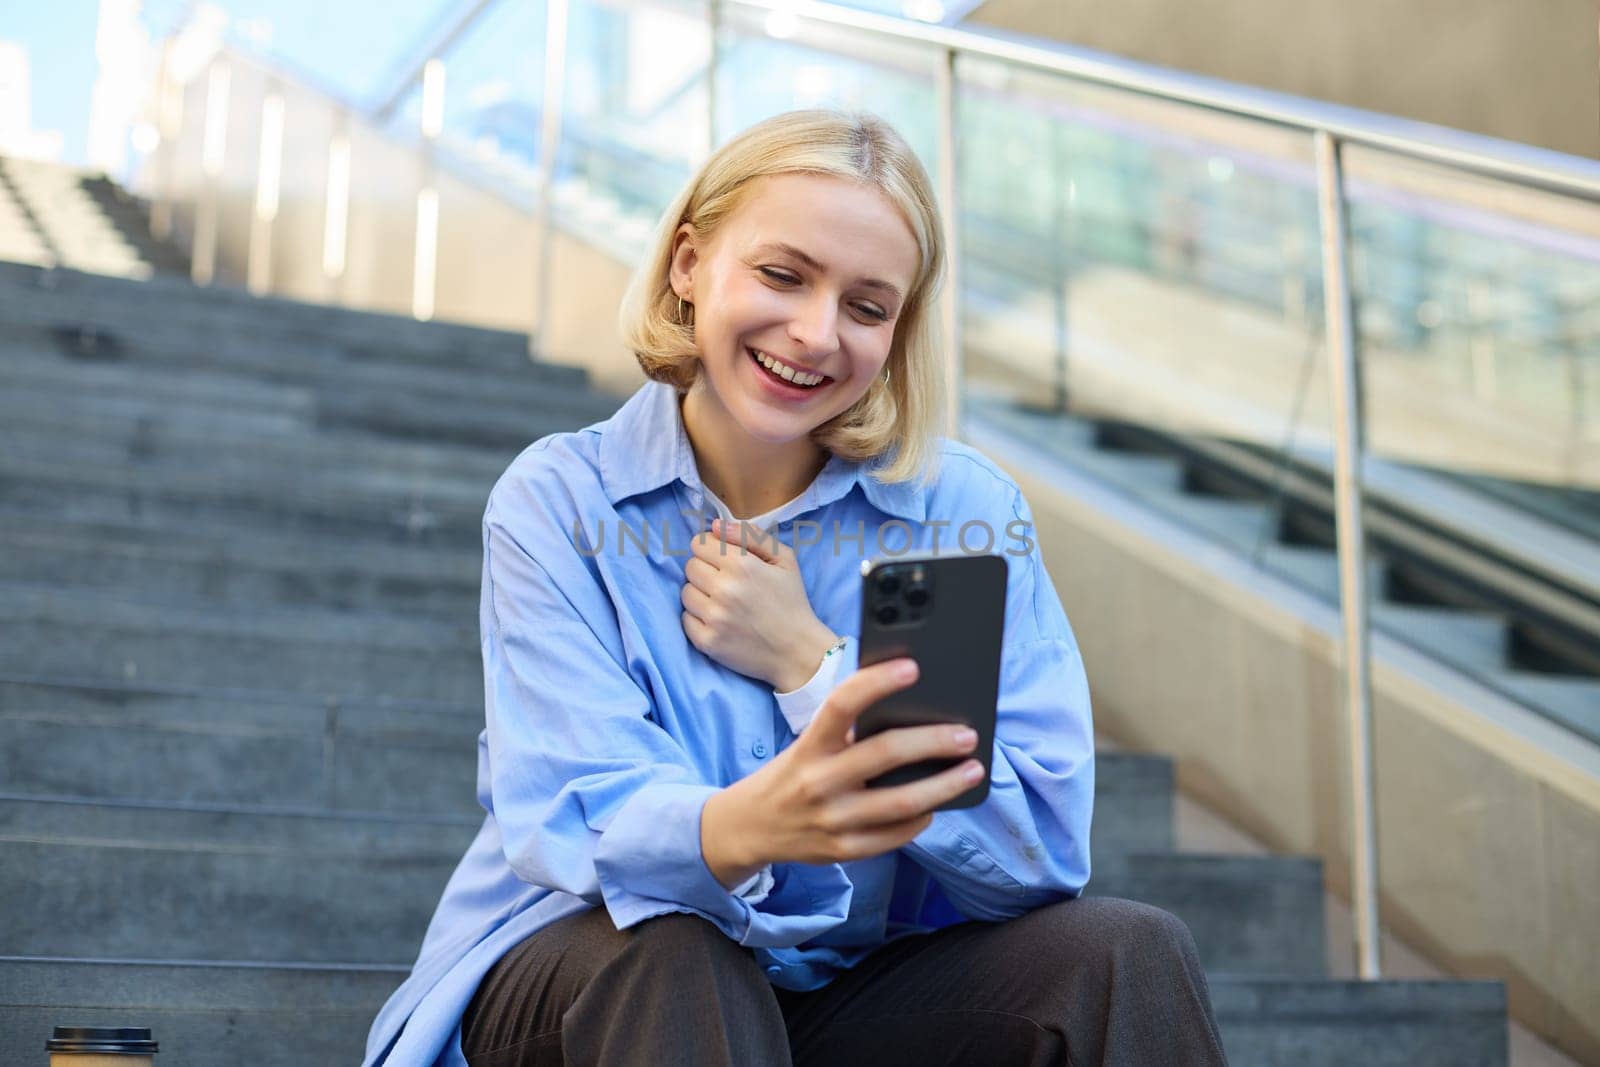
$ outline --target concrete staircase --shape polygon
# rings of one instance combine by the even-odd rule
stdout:
[[[602,419],[617,406],[572,369],[528,362],[522,336],[246,297],[158,277],[146,283],[0,263],[0,900],[0,1063],[39,1063],[52,1025],[151,1025],[164,1067],[244,1061],[266,1065],[358,1062],[371,1017],[408,970],[444,882],[481,820],[474,796],[475,740],[483,722],[476,616],[481,511],[490,485],[520,448],[545,433]],[[1497,982],[1338,982],[1327,977],[1320,864],[1301,857],[1198,856],[1174,851],[1172,765],[1160,757],[1105,753],[1100,762],[1092,892],[1142,898],[1176,911],[1195,931],[1234,1064],[1501,1064],[1507,1053],[1504,991]]]
[[[150,237],[147,206],[102,174],[56,163],[0,156],[0,259],[142,279],[157,274],[188,275],[187,261],[176,250]]]

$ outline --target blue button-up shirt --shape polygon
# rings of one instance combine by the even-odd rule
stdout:
[[[853,640],[804,690],[778,697],[765,683],[728,669],[693,646],[682,629],[680,596],[690,540],[716,512],[699,477],[674,388],[648,381],[611,418],[581,430],[544,437],[515,459],[491,491],[484,518],[480,620],[487,723],[478,740],[477,796],[486,813],[482,827],[446,886],[411,974],[384,1006],[370,1030],[365,1063],[463,1065],[459,1020],[484,974],[510,949],[549,923],[593,907],[606,907],[618,930],[673,911],[699,914],[753,953],[774,986],[815,990],[887,941],[969,919],[1000,921],[1079,893],[1088,879],[1093,757],[1089,693],[1075,638],[1038,550],[1029,507],[1013,480],[971,446],[940,438],[940,473],[931,485],[880,483],[873,466],[832,456],[805,492],[766,516],[796,551],[809,603],[822,623]],[[954,551],[1006,554],[1009,572],[997,720],[988,797],[977,807],[939,811],[919,837],[896,851],[857,861],[822,865],[780,861],[733,892],[717,882],[701,856],[700,817],[705,800],[784,750],[834,682],[854,671],[861,558]]]

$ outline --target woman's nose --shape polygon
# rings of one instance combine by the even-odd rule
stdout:
[[[837,348],[837,302],[823,294],[819,295],[803,303],[791,321],[789,329],[792,338],[803,347],[808,355],[825,355]]]

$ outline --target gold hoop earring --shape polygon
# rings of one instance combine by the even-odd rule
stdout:
[[[889,386],[891,378],[891,370],[886,369],[882,384],[886,387]]]
[[[679,324],[691,325],[692,321],[687,316],[685,310],[685,301],[680,297],[678,297],[679,317]],[[687,305],[692,309],[693,305]]]

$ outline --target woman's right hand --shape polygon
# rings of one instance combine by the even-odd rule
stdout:
[[[859,669],[835,688],[799,737],[765,766],[711,797],[702,816],[702,845],[709,868],[730,889],[769,862],[826,864],[872,857],[904,846],[931,823],[933,808],[969,790],[982,777],[982,764],[974,758],[913,782],[890,787],[867,788],[865,782],[896,767],[929,759],[960,757],[974,750],[976,740],[955,741],[956,724],[938,724],[888,729],[858,743],[853,739],[856,720],[865,709],[916,681],[915,661],[903,657]]]

